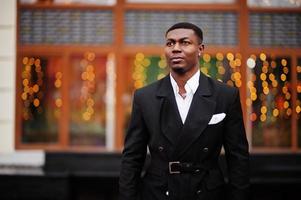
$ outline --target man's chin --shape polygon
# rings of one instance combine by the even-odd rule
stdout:
[[[179,74],[184,74],[186,72],[185,69],[185,68],[178,66],[175,66],[171,67],[171,70],[176,73]]]

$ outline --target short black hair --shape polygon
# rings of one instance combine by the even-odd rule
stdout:
[[[190,29],[194,31],[197,36],[198,36],[200,40],[199,42],[202,43],[203,39],[203,33],[201,29],[201,27],[200,29],[197,25],[187,22],[179,22],[181,23],[177,23],[173,25],[166,31],[165,36],[166,37],[168,33],[169,32],[176,29]]]

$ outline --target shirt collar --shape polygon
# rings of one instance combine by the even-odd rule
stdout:
[[[186,82],[185,87],[186,92],[189,93],[190,90],[193,94],[196,92],[196,91],[199,85],[200,70],[199,72],[199,70]],[[171,84],[173,88],[174,93],[178,93],[179,92],[179,88],[176,82],[172,76],[170,72],[170,76]]]

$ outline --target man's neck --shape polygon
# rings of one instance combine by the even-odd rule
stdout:
[[[199,69],[196,67],[195,66],[194,70],[188,71],[190,72],[182,73],[178,73],[174,71],[171,70],[171,76],[173,77],[177,84],[179,88],[184,88],[184,87],[186,83]]]

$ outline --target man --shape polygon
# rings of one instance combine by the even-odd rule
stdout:
[[[171,73],[164,78],[150,85],[136,91],[134,95],[132,116],[125,140],[125,144],[123,152],[119,184],[120,200],[134,200],[138,199],[147,200],[219,200],[224,199],[224,178],[217,161],[223,145],[224,146],[228,170],[229,187],[227,192],[229,200],[248,200],[249,176],[248,172],[249,162],[248,144],[245,133],[238,89],[225,85],[202,74],[199,70],[199,60],[204,48],[202,30],[192,23],[178,23],[169,28],[166,33],[165,55]],[[140,177],[147,151],[148,146],[151,160],[144,176]]]

